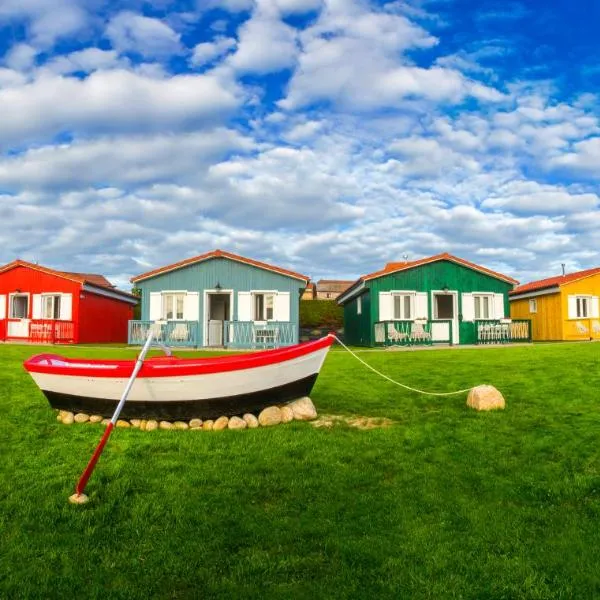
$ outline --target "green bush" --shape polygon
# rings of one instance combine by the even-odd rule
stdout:
[[[343,307],[339,306],[335,300],[309,300],[300,302],[300,327],[329,328],[335,329],[343,327]]]

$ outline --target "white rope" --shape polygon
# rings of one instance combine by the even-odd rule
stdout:
[[[383,378],[394,384],[411,391],[426,395],[435,396],[446,396],[462,394],[470,391],[473,388],[469,388],[457,391],[444,393],[424,391],[406,385],[392,379],[388,376],[382,373],[367,363],[351,350],[335,335],[331,334],[337,342],[355,358],[365,366]]]

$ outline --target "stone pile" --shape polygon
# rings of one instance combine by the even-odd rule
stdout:
[[[311,399],[307,396],[281,406],[270,406],[262,410],[258,416],[248,413],[241,416],[221,416],[215,419],[204,420],[197,418],[186,421],[149,420],[143,419],[117,420],[116,427],[122,428],[137,428],[144,431],[151,431],[157,429],[166,429],[205,431],[209,430],[216,431],[227,429],[236,430],[266,427],[287,423],[296,420],[305,421],[317,419],[317,411]],[[60,410],[57,414],[57,421],[67,425],[75,423],[100,423],[107,426],[110,420],[98,415],[90,415],[83,413],[76,413]]]

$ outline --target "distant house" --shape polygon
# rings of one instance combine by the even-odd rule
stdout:
[[[301,300],[314,300],[315,298],[315,287],[314,283],[309,282],[303,292],[301,298]]]
[[[521,319],[530,319],[532,323],[532,338],[539,341],[554,340],[579,340],[600,339],[600,267],[548,278],[521,285],[511,291],[509,296],[511,317]]]
[[[128,322],[133,317],[133,309],[138,300],[135,296],[117,289],[102,275],[59,271],[20,260],[16,260],[0,268],[0,340],[46,343],[126,343]]]
[[[141,320],[130,322],[129,342],[137,345],[145,339],[148,329],[153,328],[156,338],[171,345],[249,348],[289,345],[297,343],[299,338],[299,305],[300,297],[308,282],[308,277],[286,269],[220,250],[210,252],[153,270],[135,277],[131,280],[141,291]]]
[[[467,344],[528,339],[527,323],[512,324],[505,321],[509,313],[508,293],[518,282],[512,278],[446,253],[414,261],[388,263],[383,269],[359,278],[337,300],[344,308],[344,330],[347,343],[366,346],[400,344],[419,344],[441,342],[455,344]]]
[[[350,280],[331,280],[321,279],[316,284],[316,298],[320,300],[325,299],[332,300],[336,299],[347,289],[354,283]]]

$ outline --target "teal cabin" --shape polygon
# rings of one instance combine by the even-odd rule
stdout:
[[[388,263],[384,269],[361,277],[336,300],[344,309],[345,343],[362,346],[385,346],[441,343],[458,344],[494,343],[530,340],[529,321],[510,321],[508,293],[518,282],[512,278],[446,253],[414,261]]]
[[[174,346],[249,348],[277,347],[299,343],[299,299],[310,278],[285,269],[220,250],[215,250],[202,255],[156,269],[132,278],[132,282],[141,294],[141,319],[129,322],[129,344],[142,344],[151,328],[157,341]]]

